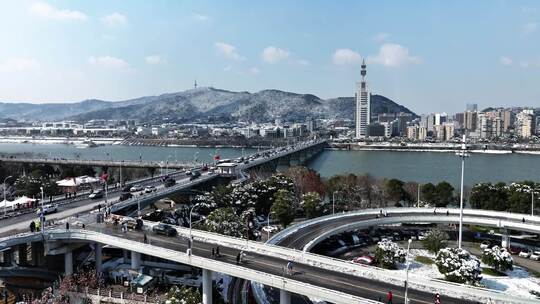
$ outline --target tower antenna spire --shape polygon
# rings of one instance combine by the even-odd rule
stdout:
[[[194,84],[194,88],[197,89],[197,85],[198,87],[197,82],[195,79]]]

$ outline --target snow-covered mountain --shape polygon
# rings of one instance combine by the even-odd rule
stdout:
[[[0,103],[0,118],[9,118],[31,120],[54,120],[67,119],[81,121],[87,121],[93,119],[136,119],[142,122],[211,122],[244,121],[265,122],[280,118],[286,121],[304,121],[307,117],[320,118],[340,118],[353,119],[355,102],[353,97],[343,97],[325,100],[310,94],[300,94],[275,90],[265,90],[254,93],[244,92],[234,92],[212,88],[199,88],[181,92],[152,96],[117,102],[113,102],[97,100],[89,100],[77,103],[65,104],[26,104]],[[412,112],[387,98],[379,95],[372,95],[372,111],[374,115],[385,113]]]

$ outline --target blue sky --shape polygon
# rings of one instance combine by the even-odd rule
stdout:
[[[324,98],[353,95],[361,58],[366,58],[368,65],[368,80],[372,92],[387,96],[419,113],[463,110],[467,102],[477,102],[479,107],[496,106],[540,106],[540,2],[536,1],[306,1],[41,1],[22,0],[0,2],[0,101],[57,102],[72,102],[90,98],[116,100],[192,89],[195,78],[200,85],[238,91],[255,91],[271,88],[302,93],[312,93]]]

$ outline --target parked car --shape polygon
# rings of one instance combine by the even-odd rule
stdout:
[[[130,188],[130,192],[136,192],[144,190],[142,189],[144,188],[140,185],[134,185]]]
[[[482,249],[486,249],[490,248],[491,244],[489,241],[483,241],[482,243],[481,241],[480,248]]]
[[[538,261],[539,259],[540,261],[540,251],[536,251],[532,252],[532,253],[529,258],[532,260]]]
[[[367,265],[372,265],[374,262],[374,258],[371,256],[361,256],[353,259],[354,264],[355,263]]]
[[[532,250],[528,249],[522,249],[520,253],[519,252],[519,257],[529,258],[532,254]]]
[[[144,190],[146,192],[144,193],[149,193],[153,192],[157,190],[156,187],[152,185],[147,185],[149,186],[146,186]]]
[[[168,224],[161,223],[153,227],[153,231],[157,234],[160,234],[168,236],[175,236],[177,235],[177,231],[172,226]]]
[[[42,211],[43,208],[43,214],[45,214],[56,213],[58,210],[58,205],[56,204],[47,204],[42,207],[38,208],[37,212],[35,213],[40,214]]]
[[[269,226],[263,226],[262,229],[264,232],[269,233],[273,233],[279,231],[279,227],[275,225],[271,225]]]
[[[104,193],[102,192],[104,191],[98,190],[93,192],[87,197],[91,199],[96,199],[103,198]]]

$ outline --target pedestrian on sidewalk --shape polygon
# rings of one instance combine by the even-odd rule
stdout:
[[[387,304],[392,304],[393,302],[392,303],[393,299],[393,295],[391,291],[388,291],[387,296]]]
[[[236,257],[236,264],[238,265],[240,262],[240,258],[241,256],[239,252]]]
[[[219,257],[220,255],[220,248],[218,245],[216,248],[216,257]]]
[[[435,304],[441,304],[440,294],[438,293],[436,293],[435,302]]]
[[[69,222],[66,221],[65,227],[66,225],[66,230],[69,230]]]
[[[215,251],[214,247],[212,247],[211,254],[212,259],[214,256],[215,258]]]

